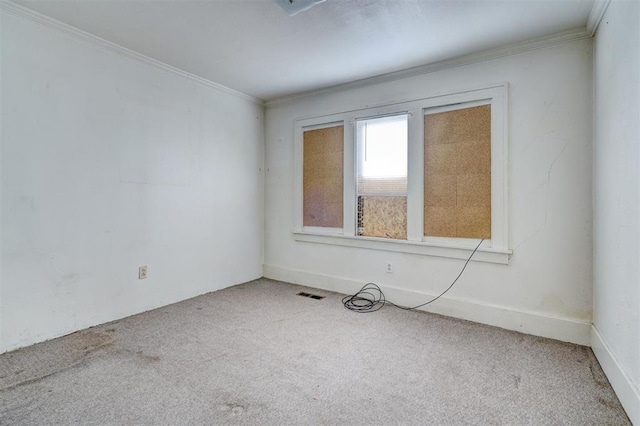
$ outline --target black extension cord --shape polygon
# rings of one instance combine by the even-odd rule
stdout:
[[[466,261],[459,274],[446,290],[434,298],[422,304],[412,307],[405,307],[386,300],[385,296],[380,287],[374,283],[366,283],[355,295],[345,296],[342,300],[343,306],[347,309],[359,313],[367,313],[374,312],[380,309],[386,304],[388,304],[404,310],[414,310],[434,302],[448,292],[454,285],[462,275],[470,261],[485,239],[482,239]]]

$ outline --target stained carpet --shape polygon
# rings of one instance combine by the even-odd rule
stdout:
[[[342,295],[265,279],[260,279],[62,337],[0,356],[0,424],[164,425],[233,424],[565,424],[581,425],[630,424],[609,383],[589,348],[422,312],[406,312],[388,306],[372,314],[358,314],[345,310],[340,303]],[[322,301],[296,295],[300,291],[326,296]]]

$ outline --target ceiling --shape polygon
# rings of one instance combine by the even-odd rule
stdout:
[[[260,99],[268,100],[437,62],[486,49],[585,26],[595,0],[328,0],[294,16],[289,16],[271,0],[40,0],[16,0],[19,4],[170,65]]]

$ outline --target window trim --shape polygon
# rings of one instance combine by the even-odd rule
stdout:
[[[353,236],[337,234],[313,233],[306,231],[293,231],[294,241],[302,242],[377,250],[457,259],[468,259],[479,241],[473,239],[473,245],[421,242],[364,236]],[[501,250],[490,247],[485,247],[483,243],[471,260],[475,261],[508,265],[512,254],[512,250]]]
[[[478,243],[478,239],[464,239],[444,237],[423,236],[424,172],[424,114],[491,104],[491,239],[484,242],[474,257],[478,261],[507,264],[513,251],[509,249],[508,230],[508,133],[507,129],[508,83],[503,83],[481,88],[330,114],[296,119],[294,126],[294,159],[293,234],[296,241],[325,244],[462,259],[466,258]],[[409,114],[408,133],[407,241],[356,235],[357,169],[356,120],[403,114]],[[304,227],[302,219],[303,193],[302,183],[303,171],[303,131],[335,126],[344,124],[344,155],[343,228],[330,228]]]

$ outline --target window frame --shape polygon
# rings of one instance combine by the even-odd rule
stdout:
[[[361,173],[364,168],[366,160],[368,123],[372,121],[381,122],[397,121],[399,117],[406,126],[403,138],[407,152],[404,158],[404,165],[405,169],[404,174],[405,183],[408,182],[408,147],[409,141],[408,128],[409,114],[403,113],[390,115],[364,118],[358,118],[355,122],[355,145],[356,151],[355,155],[356,161],[356,191],[355,195],[356,199],[356,208],[358,212],[361,196],[364,204],[366,199],[377,198],[379,199],[384,197],[393,198],[403,198],[405,203],[407,199],[407,187],[402,192],[386,191],[370,191],[360,192],[360,182],[365,179]],[[357,212],[356,223],[356,235],[360,237],[367,236],[360,233],[359,213]],[[372,237],[385,238],[378,235],[367,235]],[[389,238],[402,240],[405,238],[398,238],[390,237]],[[403,232],[406,236],[406,223]]]
[[[428,113],[440,112],[491,104],[491,239],[485,240],[474,256],[474,260],[495,263],[508,264],[512,251],[508,246],[508,110],[508,83],[503,83],[481,88],[330,114],[296,119],[294,125],[294,161],[293,234],[296,241],[326,244],[463,259],[467,257],[480,240],[449,237],[432,237],[423,235],[424,178],[424,116]],[[408,113],[407,240],[399,240],[375,237],[357,236],[356,224],[357,204],[357,160],[356,121]],[[303,227],[303,131],[344,124],[344,155],[343,228]]]
[[[499,180],[500,171],[498,167],[494,168],[494,150],[499,149],[499,146],[494,146],[494,142],[502,137],[498,132],[494,132],[494,110],[498,107],[493,104],[491,99],[484,99],[475,101],[465,102],[423,109],[423,118],[427,115],[460,110],[480,106],[491,105],[491,207],[491,239],[494,239],[494,232],[498,232],[502,230],[494,228],[494,223],[503,223],[500,209],[494,209],[494,191],[500,191],[503,185]],[[461,238],[430,236],[424,235],[424,231],[422,237],[422,241],[436,244],[441,243],[448,243],[452,238],[464,245],[477,245],[480,239],[472,238]],[[423,161],[421,186],[422,204],[424,204],[424,161]],[[422,159],[424,156],[424,132],[422,136]],[[419,222],[423,225],[424,219],[422,215]],[[499,234],[497,240],[502,239]],[[423,210],[420,210],[420,214],[423,215]],[[424,131],[424,125],[420,128]]]
[[[345,226],[344,217],[343,217],[343,228],[312,226],[303,226],[303,219],[304,213],[303,204],[301,204],[300,207],[300,215],[299,219],[300,223],[296,225],[296,229],[303,229],[308,232],[318,234],[333,234],[338,235],[342,234]],[[299,157],[300,163],[299,167],[300,171],[300,178],[295,181],[299,184],[298,192],[303,195],[304,179],[304,164],[303,150],[304,142],[303,133],[300,133],[301,138],[300,145],[300,155]],[[315,125],[305,126],[304,131],[310,131],[328,128],[343,126],[343,134],[347,133],[347,127],[343,121],[334,121]],[[346,198],[344,196],[344,182],[343,184],[343,216],[344,216],[344,202],[346,202]],[[343,147],[343,157],[347,155]],[[303,197],[301,197],[299,202],[303,203]],[[343,163],[343,174],[345,169],[344,170],[345,165]]]

